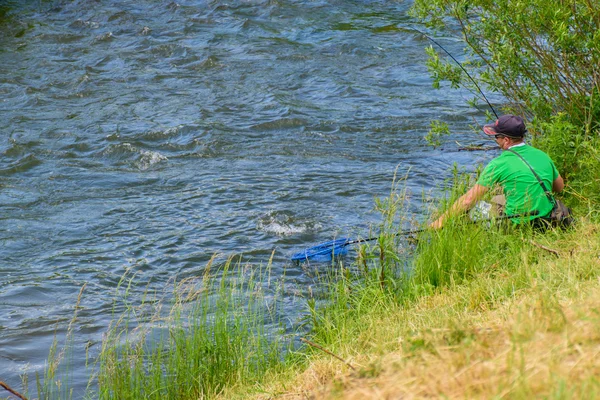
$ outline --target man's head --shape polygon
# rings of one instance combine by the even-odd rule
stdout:
[[[518,116],[507,114],[497,119],[495,123],[486,125],[483,127],[483,131],[489,136],[494,137],[497,143],[502,149],[506,149],[515,144],[522,142],[527,131],[523,119]]]
[[[484,125],[483,130],[487,135],[496,137],[501,136],[517,139],[523,139],[527,131],[524,122],[522,118],[511,114],[500,116],[493,124]]]

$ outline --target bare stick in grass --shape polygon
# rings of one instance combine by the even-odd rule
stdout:
[[[0,386],[15,396],[22,400],[28,400],[24,396],[14,390],[4,382],[0,381]]]
[[[487,151],[496,150],[497,148],[498,147],[488,146],[468,145],[463,145],[456,141],[455,142],[459,147],[458,146],[458,151]]]
[[[312,342],[304,338],[300,338],[301,341],[306,343],[311,346],[316,348],[332,356],[346,364],[348,367],[355,371],[356,370],[350,363],[346,361],[342,358],[333,353],[319,345]]]
[[[560,255],[558,251],[542,245],[533,241],[534,240],[530,240],[530,243],[535,246],[539,248],[549,252],[553,254],[557,257],[561,256]]]

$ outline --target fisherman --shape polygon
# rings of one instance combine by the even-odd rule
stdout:
[[[467,193],[462,196],[444,213],[429,225],[435,229],[441,229],[448,218],[470,210],[495,186],[500,186],[503,194],[495,197],[492,201],[496,207],[497,213],[507,215],[517,215],[530,214],[512,220],[518,223],[529,221],[535,226],[545,226],[554,205],[543,189],[540,180],[555,193],[561,192],[564,187],[564,182],[552,160],[545,152],[530,146],[523,141],[527,130],[522,117],[508,114],[497,119],[495,123],[483,126],[483,130],[486,135],[493,138],[502,150],[502,154],[488,163],[475,184]],[[533,171],[540,177],[539,181]]]

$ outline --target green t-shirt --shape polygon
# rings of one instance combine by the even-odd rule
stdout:
[[[496,184],[500,185],[506,198],[505,215],[513,215],[535,211],[539,212],[537,216],[529,216],[529,220],[539,217],[545,217],[551,212],[553,205],[546,196],[540,184],[528,166],[516,155],[508,151],[503,151],[501,155],[493,160],[485,167],[478,180],[477,184],[490,188]],[[528,162],[545,184],[547,189],[551,190],[553,181],[560,175],[553,162],[547,154],[540,150],[527,145],[511,147],[511,149],[521,155]]]

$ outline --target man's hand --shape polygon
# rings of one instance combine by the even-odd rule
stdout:
[[[490,188],[477,184],[476,184],[468,191],[462,196],[443,214],[435,221],[428,225],[433,229],[441,229],[443,225],[446,218],[451,215],[457,215],[463,212],[470,210],[485,194]]]

